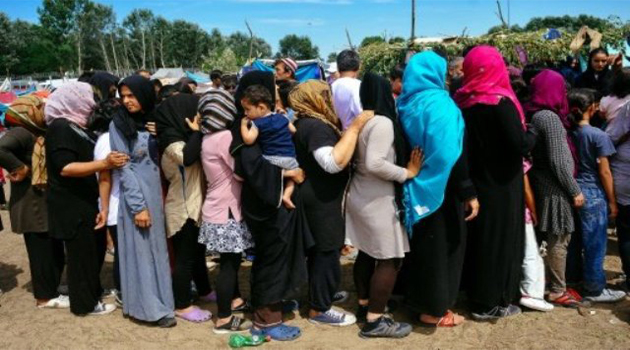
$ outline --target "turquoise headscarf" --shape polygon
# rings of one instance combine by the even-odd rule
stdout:
[[[409,143],[412,148],[419,147],[424,151],[424,162],[420,175],[404,183],[405,224],[411,237],[413,224],[436,211],[442,205],[446,187],[452,168],[461,155],[464,132],[464,123],[461,112],[445,88],[445,81],[447,70],[447,62],[434,52],[426,51],[413,56],[404,71],[403,90],[397,102],[401,125]]]

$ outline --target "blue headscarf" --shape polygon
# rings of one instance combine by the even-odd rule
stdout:
[[[425,152],[424,164],[418,176],[404,183],[405,224],[410,235],[414,224],[436,211],[442,204],[446,187],[452,168],[461,155],[464,132],[464,123],[461,112],[445,88],[445,81],[447,70],[447,62],[434,52],[426,51],[413,56],[404,71],[403,90],[397,102],[400,122],[411,148],[419,147]]]

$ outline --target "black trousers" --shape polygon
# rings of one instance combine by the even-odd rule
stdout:
[[[55,298],[60,295],[57,290],[60,283],[63,270],[65,263],[65,255],[63,241],[55,239],[50,237],[47,232],[39,232],[35,233],[23,233],[29,261],[34,298],[41,300],[46,300]]]
[[[173,274],[173,289],[175,305],[175,309],[183,309],[191,306],[191,281],[194,281],[200,295],[208,295],[212,290],[209,281],[205,258],[206,247],[198,242],[199,228],[195,225],[194,221],[189,219],[185,224],[180,231],[175,234],[172,239],[175,259],[175,266]]]
[[[242,257],[242,253],[220,253],[220,271],[217,278],[216,285],[218,316],[220,318],[226,318],[232,315],[232,309],[231,304],[233,299],[240,298],[240,293],[238,281],[238,273],[241,263]]]
[[[105,236],[101,233],[96,233],[93,228],[93,220],[89,220],[77,229],[77,233],[76,238],[65,240],[66,251],[67,255],[67,274],[71,311],[74,315],[84,315],[93,311],[96,304],[100,301],[103,290],[100,281],[100,271],[103,259],[101,250],[103,250],[105,245]]]
[[[310,305],[311,309],[320,312],[328,311],[332,305],[334,295],[337,291],[340,284],[341,275],[340,258],[340,251],[336,250],[324,252],[313,250],[308,255],[307,261],[309,277],[309,289]]]
[[[626,285],[630,287],[630,216],[630,205],[622,205],[618,204],[619,211],[616,220],[619,253],[622,261],[622,266],[624,273],[626,276]]]
[[[353,274],[359,300],[369,299],[368,311],[374,313],[384,313],[386,307],[395,285],[399,270],[402,264],[402,258],[382,259],[376,259],[361,251],[359,251],[356,261],[355,261]]]
[[[115,287],[120,293],[121,289],[120,275],[119,258],[118,240],[117,233],[117,226],[109,226],[107,227],[109,231],[111,237],[114,244],[114,251],[113,274],[113,278]]]

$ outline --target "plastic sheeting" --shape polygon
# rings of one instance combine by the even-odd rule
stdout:
[[[322,68],[321,70],[320,62],[315,60],[316,61],[306,61],[298,62],[298,69],[296,73],[296,80],[303,82],[307,80],[314,79],[323,79]],[[256,60],[249,66],[243,68],[242,75],[250,71],[255,70],[274,72],[274,68],[271,66],[260,60]]]

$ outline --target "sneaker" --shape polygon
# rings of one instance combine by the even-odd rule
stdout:
[[[349,297],[349,293],[346,291],[339,291],[335,293],[333,297],[333,303],[336,304],[345,302],[348,298]]]
[[[349,313],[345,313],[335,310],[331,308],[327,311],[321,313],[317,316],[309,318],[310,323],[319,324],[341,327],[344,326],[348,326],[356,323],[356,317]]]
[[[597,296],[585,296],[584,299],[588,301],[599,303],[614,303],[625,299],[626,294],[624,291],[616,290],[606,288]]]
[[[472,313],[473,318],[478,321],[488,321],[517,315],[522,312],[518,306],[514,305],[509,305],[508,307],[504,307],[498,306],[495,307],[489,311],[484,313]]]
[[[121,308],[123,307],[123,303],[122,294],[120,291],[116,291],[115,295],[114,296],[114,301],[116,306]]]
[[[175,317],[170,317],[166,316],[168,317],[164,317],[157,321],[157,323],[158,327],[163,328],[171,328],[177,325],[177,321],[176,321]]]
[[[554,306],[543,299],[540,299],[527,296],[523,296],[520,300],[519,304],[530,309],[545,312],[552,311],[554,308]]]
[[[231,320],[227,323],[219,327],[213,327],[213,333],[218,334],[225,334],[241,332],[250,330],[253,324],[248,320],[236,316],[232,316]]]
[[[359,336],[363,338],[403,338],[409,335],[412,330],[412,326],[409,324],[396,322],[390,318],[383,316],[373,322],[367,322],[363,327],[359,333]]]
[[[46,302],[47,303],[37,305],[38,308],[43,309],[66,309],[70,307],[70,300],[68,296],[66,295],[61,294],[56,298],[51,299]]]
[[[109,314],[116,310],[116,306],[112,304],[108,304],[100,302],[98,302],[93,311],[87,315],[94,316],[100,316]]]

